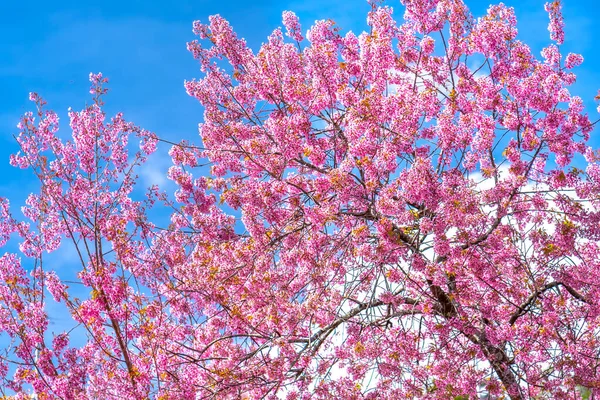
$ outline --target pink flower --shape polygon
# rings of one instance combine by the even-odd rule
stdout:
[[[54,271],[51,271],[46,273],[44,278],[46,287],[51,294],[55,301],[61,302],[66,294],[67,287],[62,283]]]
[[[554,1],[545,3],[544,9],[548,12],[550,20],[548,27],[550,34],[550,38],[558,44],[563,44],[564,40],[564,23],[561,8],[562,10],[562,4],[561,0],[554,0]]]
[[[301,26],[298,17],[293,12],[289,11],[283,11],[283,23],[287,31],[287,36],[299,42],[303,40],[304,38],[301,33]]]
[[[570,69],[571,69],[582,64],[583,62],[583,56],[579,54],[570,53],[566,56],[565,61],[565,68]]]

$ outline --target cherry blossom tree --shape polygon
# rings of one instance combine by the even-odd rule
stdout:
[[[3,394],[36,399],[228,399],[386,399],[395,398],[580,399],[600,389],[600,155],[586,144],[594,125],[584,111],[583,100],[568,91],[583,56],[559,51],[564,38],[560,1],[548,3],[550,41],[539,60],[518,37],[514,9],[496,4],[481,18],[473,17],[461,0],[404,0],[404,22],[395,22],[391,8],[374,2],[367,17],[368,33],[343,33],[333,21],[316,21],[304,36],[298,18],[290,12],[283,13],[284,32],[277,28],[257,52],[252,51],[223,18],[214,15],[208,24],[194,23],[198,39],[187,46],[201,66],[202,79],[186,82],[186,91],[204,106],[200,145],[185,141],[171,145],[169,177],[178,187],[173,199],[157,187],[141,188],[135,175],[162,139],[116,116],[108,120],[103,110],[106,78],[91,74],[93,105],[69,114],[73,140],[63,142],[57,134],[58,120],[37,94],[30,95],[39,112],[26,114],[19,125],[20,153],[10,158],[13,165],[32,170],[41,187],[28,198],[21,220],[3,199],[0,211],[0,244],[19,243],[19,250],[0,257],[0,328],[9,342],[0,355]],[[47,254],[68,246],[74,247],[79,269],[75,280],[66,279],[59,266],[47,263]],[[59,302],[70,311],[74,329],[55,333],[48,325],[48,303]],[[151,208],[170,213],[170,224],[162,227],[148,217]],[[210,176],[202,176],[195,167],[209,163]],[[136,135],[140,150],[128,142]]]

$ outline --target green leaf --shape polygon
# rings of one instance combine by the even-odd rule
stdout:
[[[591,389],[588,388],[580,385],[577,385],[577,388],[581,395],[582,400],[589,400],[592,394]]]

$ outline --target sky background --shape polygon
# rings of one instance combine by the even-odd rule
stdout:
[[[366,29],[366,14],[370,8],[365,0],[321,1],[280,1],[258,0],[248,1],[118,0],[87,1],[77,0],[0,0],[0,197],[10,197],[15,213],[28,193],[38,187],[29,171],[22,171],[8,166],[9,154],[19,151],[13,135],[19,134],[16,126],[22,113],[34,110],[32,103],[27,100],[29,91],[35,91],[48,101],[48,107],[58,113],[63,127],[62,132],[69,134],[67,109],[81,110],[90,99],[88,76],[90,72],[101,72],[110,79],[105,108],[109,116],[121,110],[126,119],[167,139],[174,141],[185,139],[199,143],[197,126],[202,120],[203,110],[198,102],[185,93],[183,81],[201,77],[197,61],[186,51],[186,43],[195,39],[191,29],[193,20],[207,22],[208,16],[217,13],[229,20],[240,37],[244,37],[255,51],[271,31],[281,25],[282,10],[296,11],[306,31],[316,19],[333,19],[344,32],[351,30],[358,34]],[[581,53],[585,59],[584,65],[576,69],[579,82],[570,90],[584,99],[592,120],[598,118],[593,98],[600,87],[600,50],[596,22],[600,20],[600,8],[595,0],[564,0],[563,10],[566,26],[566,38],[562,51]],[[505,4],[515,7],[518,20],[519,38],[531,46],[536,55],[549,44],[548,21],[543,0],[506,0]],[[163,144],[142,174],[143,185],[166,183],[165,174],[172,161],[166,155],[169,146]],[[483,15],[489,4],[489,0],[465,0],[475,17]],[[56,269],[69,262],[69,249],[55,255]],[[399,1],[387,1],[395,10],[396,20],[402,21],[402,8]],[[600,140],[593,138],[592,145],[600,148]]]
[[[219,13],[231,22],[238,35],[245,38],[253,49],[257,49],[271,31],[281,25],[281,12],[287,9],[297,13],[305,30],[317,19],[331,18],[345,31],[362,32],[366,27],[365,19],[369,6],[365,0],[349,0],[324,2],[312,0],[196,1],[120,0],[87,1],[75,0],[50,1],[44,0],[0,0],[0,146],[0,197],[21,197],[22,190],[30,181],[28,172],[16,170],[8,165],[8,155],[18,150],[13,135],[18,133],[16,125],[22,112],[34,109],[27,99],[30,90],[39,93],[60,116],[64,135],[68,130],[67,109],[81,110],[90,99],[88,76],[90,72],[101,72],[110,79],[106,110],[110,115],[122,110],[126,119],[167,139],[178,141],[184,139],[198,142],[197,124],[202,121],[202,107],[185,93],[182,81],[201,77],[198,64],[186,50],[186,42],[196,39],[191,31],[193,20],[207,21],[209,15]],[[596,116],[593,98],[600,87],[600,58],[595,21],[600,21],[600,8],[596,6],[596,0],[564,0],[563,12],[566,24],[566,40],[561,49],[584,54],[584,65],[576,69],[578,81],[571,91],[584,99],[593,120]],[[548,19],[543,0],[507,0],[505,4],[516,8],[520,39],[529,44],[536,54],[550,42],[547,29]],[[144,173],[145,183],[165,183],[164,173],[170,164],[168,157],[163,157],[168,148],[164,144]],[[465,0],[476,17],[484,14],[490,0]],[[398,0],[385,3],[394,7],[397,21],[402,21],[402,7]]]

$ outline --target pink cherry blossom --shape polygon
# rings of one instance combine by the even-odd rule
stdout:
[[[284,32],[278,28],[254,51],[220,15],[192,25],[196,38],[187,48],[200,64],[200,78],[185,82],[185,90],[205,108],[199,128],[203,146],[184,140],[174,144],[129,122],[123,114],[106,115],[107,79],[101,74],[90,74],[92,101],[80,111],[69,110],[70,141],[58,137],[59,120],[39,94],[29,94],[37,111],[25,113],[18,126],[18,153],[10,157],[12,166],[30,170],[40,186],[18,210],[0,198],[0,244],[11,250],[0,257],[0,331],[8,340],[0,355],[0,386],[16,398],[109,399],[352,399],[581,398],[580,392],[596,394],[600,383],[598,348],[600,344],[600,153],[587,144],[594,127],[576,90],[574,69],[584,61],[582,55],[560,53],[564,36],[560,2],[547,3],[552,41],[538,59],[518,35],[515,10],[500,3],[476,19],[461,0],[404,0],[404,22],[396,21],[392,8],[372,1],[363,34],[345,33],[333,20],[316,21],[304,35],[297,15],[283,12]],[[150,155],[166,144],[173,164],[165,173],[175,191],[142,187],[137,178]],[[71,324],[69,330],[55,331],[56,308]],[[53,263],[53,255],[69,256],[69,264]]]

